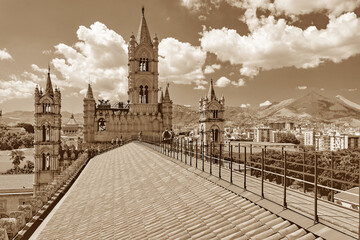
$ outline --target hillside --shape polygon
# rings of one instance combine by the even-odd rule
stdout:
[[[297,99],[288,99],[278,102],[273,103],[269,106],[261,107],[257,109],[245,108],[238,106],[227,106],[225,112],[225,126],[250,126],[259,123],[263,123],[275,121],[284,121],[289,120],[297,122],[309,121],[314,122],[331,122],[350,125],[356,127],[360,127],[360,105],[356,104],[345,98],[339,95],[333,98],[329,98],[321,95],[313,91]],[[198,106],[186,106],[173,104],[173,126],[181,126],[193,127],[197,126],[199,117],[198,110]],[[6,124],[16,125],[17,123],[24,122],[33,124],[33,112],[29,111],[16,111],[3,114],[2,122]],[[78,113],[73,115],[77,122],[83,124],[83,113]],[[62,120],[64,125],[69,120],[71,113],[64,111]]]

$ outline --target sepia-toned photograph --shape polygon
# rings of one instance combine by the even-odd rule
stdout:
[[[352,240],[360,238],[360,0],[57,0],[0,0],[0,240],[68,240],[169,239],[310,240]]]

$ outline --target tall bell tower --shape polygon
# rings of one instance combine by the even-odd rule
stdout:
[[[58,88],[53,89],[50,74],[50,66],[49,68],[45,91],[43,91],[36,86],[35,91],[35,132],[34,137],[35,155],[34,153],[35,163],[34,188],[35,195],[37,191],[42,190],[43,186],[51,182],[56,174],[60,172],[60,163],[59,161],[60,157],[59,150],[60,152],[61,122],[61,94]]]
[[[159,43],[156,35],[152,41],[146,21],[143,6],[142,10],[142,14],[139,28],[136,39],[133,34],[131,35],[128,47],[128,65],[129,69],[128,82],[128,98],[131,104],[158,104],[158,47]]]
[[[223,142],[224,129],[224,125],[225,119],[224,120],[225,106],[225,100],[223,96],[221,99],[216,98],[215,91],[213,85],[213,81],[211,78],[209,90],[207,95],[205,98],[201,98],[199,102],[199,110],[200,116],[199,120],[200,128],[199,130],[201,139],[205,144],[209,144],[212,142],[216,144]]]

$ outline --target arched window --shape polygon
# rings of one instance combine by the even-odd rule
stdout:
[[[143,102],[143,98],[144,92],[143,91],[143,87],[144,86],[140,85],[139,96],[139,103],[142,103]]]
[[[217,129],[215,129],[214,134],[214,141],[217,142],[219,141],[219,130]]]
[[[50,140],[50,134],[51,130],[50,126],[47,126],[46,129],[46,141],[49,142]]]
[[[213,118],[218,118],[218,110],[212,110],[213,116]]]
[[[98,121],[98,131],[105,131],[106,129],[106,122],[104,118],[100,118]]]
[[[147,71],[145,72],[149,71],[149,62],[148,58],[140,58],[139,61],[139,71],[144,72],[142,71]]]
[[[46,170],[50,170],[50,155],[51,154],[47,153],[46,158]]]
[[[148,104],[148,87],[146,84],[145,89],[145,94],[144,92],[145,97],[144,95],[145,100],[144,98],[146,104],[147,102]]]
[[[42,127],[42,142],[45,142],[46,140],[46,128],[44,124]]]
[[[42,153],[42,170],[46,170],[46,158],[45,153]]]

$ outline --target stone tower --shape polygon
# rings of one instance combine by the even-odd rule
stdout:
[[[132,34],[128,46],[128,64],[129,68],[128,83],[128,99],[135,109],[145,104],[152,104],[155,106],[158,102],[158,43],[159,45],[158,38],[155,36],[152,42],[144,14],[144,8],[142,8],[142,14],[139,28],[137,38]]]
[[[56,174],[60,172],[60,161],[59,163],[60,155],[61,121],[61,94],[58,88],[53,89],[50,74],[50,69],[49,67],[45,91],[39,90],[37,85],[35,89],[35,132],[34,137],[35,155],[34,153],[35,163],[34,188],[35,193],[39,190],[41,190],[43,185],[45,185],[51,182]]]
[[[93,94],[92,88],[90,84],[88,84],[88,89],[86,95],[84,99],[84,117],[83,115],[84,121],[84,127],[83,131],[84,137],[84,141],[88,143],[90,142],[94,142],[94,133],[97,131],[95,123],[95,117],[96,103]]]
[[[164,130],[172,130],[172,102],[170,98],[169,91],[169,84],[167,84],[165,92],[165,97],[162,97],[162,104],[163,122]]]
[[[209,90],[207,95],[205,98],[201,98],[199,102],[199,107],[200,119],[199,117],[200,129],[199,129],[201,140],[206,144],[210,144],[211,142],[218,143],[223,143],[224,128],[225,98],[218,99],[216,98],[215,91],[213,85],[213,81],[211,78]]]

